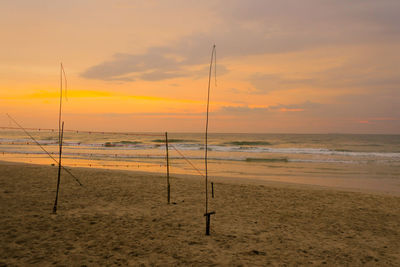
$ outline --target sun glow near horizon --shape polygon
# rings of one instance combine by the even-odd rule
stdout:
[[[397,52],[400,40],[397,30],[400,23],[395,11],[400,9],[398,2],[386,0],[379,4],[372,1],[348,4],[333,1],[329,8],[317,1],[309,0],[301,4],[294,2],[290,5],[268,1],[253,0],[248,3],[232,0],[229,5],[207,1],[200,3],[173,1],[168,4],[161,2],[137,4],[123,0],[119,6],[100,0],[92,12],[95,1],[85,0],[78,7],[73,3],[65,3],[62,7],[57,3],[46,0],[34,7],[26,1],[19,3],[5,2],[1,4],[1,29],[5,36],[0,67],[0,112],[15,114],[24,125],[43,127],[57,124],[59,89],[59,72],[57,60],[62,58],[68,80],[67,101],[62,105],[66,125],[98,129],[115,129],[154,131],[175,131],[196,132],[203,131],[209,61],[212,44],[217,44],[217,85],[212,81],[210,130],[216,132],[267,132],[316,133],[337,132],[360,133],[400,133],[399,86],[400,57]],[[198,11],[209,12],[210,23],[202,24]],[[165,24],[156,26],[143,18],[152,18]],[[111,19],[107,21],[96,15],[96,11]],[[177,13],[186,19],[185,24],[176,18]],[[0,120],[0,124],[9,124],[4,115]],[[390,19],[382,21],[382,15]],[[16,16],[8,15],[12,10]]]

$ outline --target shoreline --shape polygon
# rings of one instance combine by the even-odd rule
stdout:
[[[388,179],[354,178],[310,177],[296,181],[297,177],[287,177],[271,176],[270,179],[264,177],[260,178],[232,177],[220,176],[209,176],[209,180],[224,183],[258,185],[262,185],[280,187],[299,188],[321,190],[329,190],[349,192],[357,192],[362,193],[383,195],[400,196],[400,179]],[[132,173],[140,175],[149,175],[162,176],[167,174],[162,172],[142,171],[129,169],[111,168],[87,167],[65,166],[72,169],[101,170],[116,171]],[[198,180],[204,177],[197,174],[186,174],[169,172],[171,177],[185,178]],[[0,164],[22,164],[44,166],[51,166],[51,164],[33,163],[0,160]],[[382,186],[383,179],[386,183],[386,186]]]

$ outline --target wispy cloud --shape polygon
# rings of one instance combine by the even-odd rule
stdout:
[[[265,74],[257,73],[250,76],[249,79],[250,82],[254,88],[250,93],[257,94],[265,94],[274,91],[282,90],[295,89],[301,86],[309,85],[313,81],[310,79],[306,79],[286,78],[276,74]]]
[[[149,47],[145,52],[136,54],[124,53],[117,53],[110,59],[90,67],[81,74],[84,78],[104,80],[132,81],[138,79],[152,81],[156,81],[174,78],[193,76],[188,67],[200,65],[208,63],[210,49],[213,43],[218,43],[218,58],[221,59],[244,56],[277,53],[284,53],[311,49],[316,47],[371,42],[395,40],[399,42],[400,30],[400,17],[397,12],[400,7],[400,2],[396,0],[375,1],[371,0],[337,1],[323,1],[313,0],[299,1],[291,0],[282,2],[276,1],[255,0],[245,1],[233,0],[228,3],[224,1],[219,1],[212,4],[203,4],[210,9],[209,15],[214,19],[220,22],[205,32],[195,32],[189,35],[182,36],[174,42],[166,45]],[[278,86],[267,86],[255,86],[260,90],[276,90]],[[252,81],[257,84],[256,76]]]
[[[321,104],[308,101],[298,104],[294,104],[286,105],[280,104],[262,107],[240,106],[222,106],[217,113],[227,114],[240,115],[244,115],[255,114],[259,115],[263,114],[281,112],[302,112],[307,110],[311,110],[322,106]]]
[[[189,51],[183,53],[174,47],[151,47],[146,53],[134,55],[128,54],[115,54],[112,60],[104,62],[89,68],[81,74],[83,78],[96,79],[108,81],[133,81],[137,80],[154,81],[158,81],[176,78],[189,77],[198,78],[207,76],[208,70],[207,66],[194,70],[192,68],[207,63],[206,59],[209,55],[207,49],[211,45],[204,45],[200,56],[196,55],[197,51],[193,48]],[[229,72],[228,68],[222,64],[217,64],[218,75],[223,75]]]

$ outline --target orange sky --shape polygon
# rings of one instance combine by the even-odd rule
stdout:
[[[212,44],[217,44],[217,86],[211,88],[210,130],[214,132],[267,132],[312,133],[400,133],[400,52],[400,1],[355,0],[350,2],[342,0],[270,1],[257,0],[247,1],[93,1],[84,0],[60,1],[7,1],[0,2],[0,30],[2,37],[0,59],[0,126],[11,125],[4,113],[9,113],[25,127],[57,127],[60,61],[64,66],[68,81],[68,101],[64,102],[63,117],[67,129],[126,131],[156,131],[197,132],[204,131],[208,70]]]

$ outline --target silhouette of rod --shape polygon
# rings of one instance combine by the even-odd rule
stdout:
[[[26,135],[27,135],[43,150],[52,160],[58,164],[58,161],[45,149],[43,147],[35,138],[31,135],[17,122],[8,114],[6,112],[6,114],[18,127],[24,131]],[[75,176],[67,169],[63,166],[61,166],[63,170],[64,170],[72,177],[73,177],[78,184],[83,187],[83,185],[76,176]]]
[[[209,72],[208,86],[207,105],[206,120],[205,141],[205,190],[206,194],[205,205],[205,213],[208,213],[208,132],[209,112],[209,104],[210,94],[211,80],[212,68],[215,51],[216,45],[215,47],[215,43],[212,50]]]
[[[211,59],[209,73],[208,87],[207,104],[206,122],[205,139],[205,192],[206,196],[205,203],[205,212],[204,216],[206,217],[206,235],[210,235],[210,231],[211,215],[216,213],[214,211],[212,212],[208,212],[208,133],[209,111],[209,104],[210,94],[211,80],[212,68],[214,56],[216,52],[215,50],[216,48],[215,44],[214,44],[211,55]]]
[[[61,174],[61,170],[62,164],[61,166],[62,154],[63,134],[64,126],[64,122],[62,122],[61,134],[60,138],[59,149],[59,153],[58,170],[58,176],[57,183],[56,196],[54,205],[53,209],[53,213],[56,213],[57,211],[57,206],[59,190]]]
[[[169,156],[168,137],[167,132],[165,132],[166,148],[166,156],[167,172],[167,196],[168,204],[170,204],[170,191],[169,168]]]

